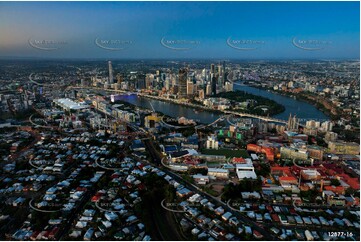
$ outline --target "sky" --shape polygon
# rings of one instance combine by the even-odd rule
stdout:
[[[155,59],[195,58],[204,59],[220,58],[225,59],[360,59],[360,2],[0,2],[0,57],[75,58]]]

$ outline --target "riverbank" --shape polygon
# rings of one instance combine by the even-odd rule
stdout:
[[[332,113],[330,109],[326,108],[324,104],[320,102],[318,102],[317,98],[311,99],[307,94],[301,93],[300,94],[294,93],[282,92],[271,88],[267,88],[262,86],[247,84],[247,86],[253,87],[255,88],[264,90],[275,94],[280,95],[291,98],[293,98],[298,101],[305,102],[313,106],[318,110],[328,117],[332,120],[338,120],[340,114],[338,114]]]
[[[281,104],[276,102],[276,101],[263,97],[248,93],[244,91],[236,90],[237,91],[229,92],[223,92],[213,96],[216,97],[226,98],[232,101],[241,102],[239,103],[245,102],[248,103],[246,107],[247,113],[258,115],[262,115],[267,116],[267,115],[272,116],[282,113],[285,111],[285,107]],[[254,100],[256,102],[253,105],[249,103],[250,100]],[[232,109],[235,111],[240,111],[238,110]],[[240,110],[243,111],[245,110]]]
[[[330,120],[330,114],[325,110],[321,110],[320,107],[316,107],[314,102],[307,100],[301,99],[300,97],[296,97],[291,94],[286,95],[286,94],[281,92],[277,92],[272,89],[267,88],[252,84],[246,85],[242,85],[242,80],[234,84],[234,89],[243,91],[268,98],[273,100],[284,105],[286,109],[283,113],[273,116],[273,117],[281,119],[286,120],[288,119],[290,115],[295,115],[302,120],[306,121],[309,120],[314,120],[323,121]]]
[[[178,99],[160,98],[157,96],[146,95],[142,95],[142,97],[148,98],[159,101],[168,102],[178,105],[188,107],[193,108],[193,112],[194,110],[198,111],[207,112],[219,115],[222,115],[223,113],[222,111],[209,108],[203,105],[196,102],[188,101],[190,102],[182,102],[178,101]]]
[[[209,124],[220,118],[222,113],[230,114],[235,112],[224,110],[226,111],[214,110],[212,108],[190,102],[186,102],[176,99],[169,99],[167,98],[138,93],[137,95],[125,95],[121,96],[121,100],[132,104],[136,106],[159,112],[174,118],[181,117],[185,117],[189,119],[192,119],[198,123]],[[286,121],[290,115],[297,115],[298,118],[304,121],[311,120],[315,120],[324,121],[329,120],[329,117],[309,103],[298,101],[292,98],[249,86],[241,85],[238,83],[234,83],[234,91],[238,90],[275,101],[277,103],[281,103],[285,107],[285,111],[268,118],[266,115],[258,115],[242,112],[243,111],[238,112],[240,116],[246,116],[264,119],[270,119]],[[199,112],[198,110],[203,110]]]

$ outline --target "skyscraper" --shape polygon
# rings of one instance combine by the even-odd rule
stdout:
[[[187,80],[187,96],[190,97],[194,94],[194,86],[193,81],[189,80],[188,82]]]
[[[187,69],[181,69],[179,70],[178,79],[179,80],[178,83],[179,88],[178,91],[178,97],[181,98],[186,98],[187,96]]]
[[[136,89],[141,90],[146,88],[146,83],[145,78],[147,77],[143,74],[138,74],[140,75],[137,75],[136,85]]]
[[[211,71],[210,69],[211,74],[214,74],[215,72],[215,65],[213,64],[211,64]]]
[[[108,61],[108,70],[109,74],[108,83],[109,85],[113,84],[114,80],[113,82],[113,72],[112,65],[111,61]]]
[[[153,86],[154,76],[153,74],[146,74],[145,84],[145,88],[148,89],[152,89]]]
[[[206,87],[206,94],[207,96],[211,96],[212,94],[212,89],[211,84],[207,84]]]
[[[217,93],[217,79],[215,75],[213,74],[211,74],[211,85],[212,95],[216,95]]]
[[[227,80],[226,77],[227,79],[226,74],[226,64],[224,60],[223,63],[223,80],[224,84]]]
[[[299,119],[296,118],[296,115],[293,116],[293,118],[291,114],[290,114],[287,124],[287,128],[289,131],[293,131],[298,129],[299,125]]]
[[[221,76],[222,76],[223,70],[222,71],[223,65],[222,67],[221,63],[219,63],[218,68],[218,75]]]
[[[166,90],[169,91],[170,87],[170,78],[168,77],[167,76],[164,82],[164,85]]]

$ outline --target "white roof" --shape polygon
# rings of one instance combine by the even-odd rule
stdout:
[[[55,99],[54,102],[58,104],[68,108],[71,109],[82,109],[87,107],[85,106],[80,104],[68,98],[63,98],[65,99]]]
[[[308,170],[302,170],[303,173],[307,175],[314,176],[320,175],[320,173],[316,170],[306,169]]]
[[[209,177],[205,175],[197,174],[192,176],[194,177],[192,178],[197,179],[209,179]]]
[[[87,222],[83,221],[78,221],[76,225],[74,226],[78,228],[83,228],[87,226]]]
[[[208,172],[224,173],[228,173],[230,172],[226,169],[216,168],[208,168]]]
[[[239,179],[249,178],[253,179],[257,179],[257,176],[255,172],[254,171],[240,170],[235,171],[237,172],[237,175]]]
[[[255,154],[251,154],[251,156],[253,160],[257,160],[258,158],[259,157]]]

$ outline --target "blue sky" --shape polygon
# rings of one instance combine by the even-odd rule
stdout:
[[[359,59],[360,47],[360,12],[359,2],[0,2],[0,56],[59,58],[203,58],[250,59],[328,59],[345,58]],[[36,46],[50,47],[39,43],[42,39],[56,42],[54,50],[46,51],[32,46],[28,43],[38,41]],[[112,47],[113,51],[102,48],[95,44],[95,39],[114,42],[108,45],[102,42],[101,46]],[[174,49],[165,47],[161,43],[162,38],[170,43],[183,40],[183,44],[173,44]],[[228,38],[233,45],[240,48],[232,48],[227,42]],[[296,47],[291,41],[298,41],[300,47]],[[187,50],[178,50],[182,46]]]

